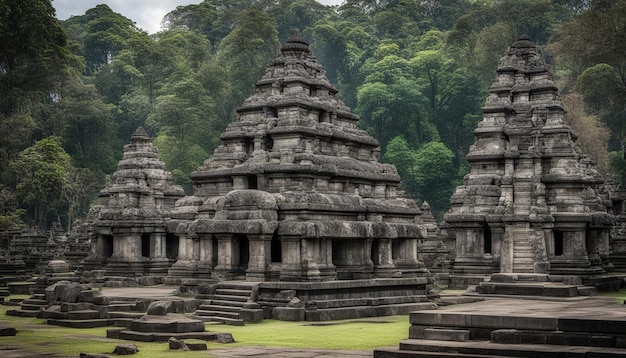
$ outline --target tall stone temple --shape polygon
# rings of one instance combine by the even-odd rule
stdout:
[[[611,204],[603,179],[590,159],[584,155],[576,144],[577,136],[563,120],[564,110],[551,74],[536,47],[527,37],[523,36],[512,44],[500,61],[496,76],[483,109],[483,119],[475,130],[475,141],[466,157],[471,169],[450,200],[451,208],[443,218],[455,233],[456,241],[455,258],[451,275],[451,286],[465,286],[482,281],[486,275],[497,273],[513,276],[540,277],[576,277],[588,282],[611,270],[609,259],[609,234],[615,218],[610,214]]]
[[[92,208],[94,238],[92,242],[90,255],[83,261],[83,269],[88,271],[104,269],[108,276],[136,278],[140,281],[145,277],[166,275],[170,266],[177,255],[178,239],[171,233],[167,231],[167,224],[175,202],[185,196],[182,187],[175,185],[171,173],[167,171],[163,162],[158,159],[158,151],[147,132],[141,127],[136,130],[131,139],[131,143],[124,146],[122,160],[118,163],[117,170],[112,176],[110,182],[99,194],[99,203]]]
[[[236,118],[220,136],[222,143],[208,160],[190,175],[194,195],[183,197],[181,189],[171,183],[171,176],[156,158],[156,150],[143,130],[139,129],[128,146],[110,185],[101,192],[100,212],[96,222],[96,244],[85,267],[95,268],[97,262],[103,265],[102,275],[112,280],[120,276],[137,279],[147,276],[160,276],[164,282],[190,288],[213,282],[266,282],[258,288],[260,297],[273,305],[285,298],[282,292],[294,290],[302,301],[325,299],[329,308],[341,299],[344,305],[352,299],[363,303],[363,297],[378,297],[367,305],[404,307],[385,312],[398,313],[416,308],[410,304],[427,301],[427,287],[433,280],[418,255],[418,241],[427,237],[432,215],[428,212],[425,219],[413,200],[402,197],[396,192],[401,180],[394,165],[379,163],[380,145],[365,131],[357,128],[358,117],[336,96],[337,91],[328,80],[323,69],[299,33],[294,31],[268,66],[265,74],[256,84],[254,92],[237,110]]]
[[[237,117],[220,137],[223,142],[198,170],[190,174],[195,195],[178,200],[168,227],[178,235],[180,244],[178,260],[170,270],[169,279],[195,277],[244,278],[252,280],[307,281],[423,276],[428,272],[417,256],[417,241],[426,234],[420,218],[421,212],[414,201],[399,197],[396,192],[400,179],[394,166],[378,162],[380,144],[364,131],[357,128],[358,117],[334,95],[338,92],[326,77],[325,72],[299,33],[294,32],[268,66],[265,75],[256,84],[254,93],[237,110]]]

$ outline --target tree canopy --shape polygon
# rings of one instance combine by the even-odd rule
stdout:
[[[528,34],[544,51],[546,61],[554,66],[568,113],[567,119],[579,134],[581,146],[606,170],[621,178],[626,130],[626,0],[346,0],[339,6],[325,6],[313,0],[207,0],[173,9],[163,19],[161,32],[149,35],[123,15],[102,4],[64,21],[56,20],[52,0],[3,0],[0,14],[0,227],[19,225],[20,221],[44,227],[58,215],[66,225],[86,214],[88,207],[119,161],[122,147],[139,125],[147,128],[158,146],[161,157],[180,185],[187,185],[187,175],[209,157],[219,143],[219,135],[234,118],[236,108],[248,97],[279,47],[293,29],[300,29],[339,92],[339,97],[361,117],[359,125],[381,142],[382,160],[397,165],[408,196],[429,202],[437,215],[446,210],[450,194],[465,173],[465,155],[474,139],[473,130],[482,117],[481,109],[504,50],[522,34]]]

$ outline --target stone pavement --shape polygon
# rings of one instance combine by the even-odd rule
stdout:
[[[486,299],[484,301],[441,307],[438,312],[452,312],[473,314],[508,315],[535,317],[569,317],[586,318],[626,319],[626,306],[612,298],[594,296],[590,297],[557,298],[545,299],[506,297],[498,297],[480,296]],[[215,348],[208,351],[210,357],[219,358],[246,358],[265,357],[288,358],[314,358],[318,357],[333,358],[345,357],[350,358],[368,358],[373,356],[373,350],[350,351],[340,350],[288,348],[252,346],[248,347],[225,347]],[[116,297],[133,297],[152,298],[173,297],[177,291],[177,287],[169,286],[153,286],[149,287],[119,288],[105,288],[102,292],[105,296]],[[407,338],[409,334],[407,330],[406,334]]]
[[[370,350],[360,351],[334,350],[313,349],[291,348],[261,347],[253,346],[251,347],[240,347],[228,348],[210,349],[208,352],[211,358],[253,358],[262,357],[285,358],[316,358],[320,357],[329,358],[371,358],[374,352]]]
[[[493,298],[483,295],[484,301],[445,307],[439,309],[451,312],[465,312],[474,314],[483,313],[487,313],[493,315],[500,314],[512,316],[513,315],[519,315],[541,317],[575,317],[582,318],[587,317],[600,318],[604,317],[608,319],[626,318],[626,306],[613,298],[596,296],[584,297],[537,299],[530,297],[526,299],[516,298],[510,296]]]

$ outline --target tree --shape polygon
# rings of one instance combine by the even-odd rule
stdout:
[[[0,187],[0,230],[10,230],[19,227],[23,225],[22,217],[25,211],[19,208],[17,199],[14,192],[9,187]]]
[[[416,151],[410,148],[406,139],[401,136],[397,136],[390,140],[383,156],[383,161],[392,164],[394,164],[401,178],[405,188],[411,197],[417,198],[417,184],[416,180],[417,176],[417,155]]]
[[[419,148],[416,154],[415,158],[417,194],[419,198],[429,202],[435,214],[439,217],[448,209],[449,204],[449,200],[458,182],[456,171],[454,164],[454,154],[444,143],[434,141],[426,143]]]
[[[91,200],[97,192],[99,187],[97,178],[92,172],[87,169],[81,168],[75,168],[72,165],[67,173],[67,182],[63,187],[61,192],[62,198],[67,204],[68,208],[67,213],[67,233],[72,229],[73,222],[76,217],[84,217],[88,212]]]
[[[46,228],[46,214],[48,209],[56,210],[59,208],[62,190],[68,181],[68,173],[72,168],[70,156],[64,151],[58,137],[49,137],[38,141],[32,146],[19,153],[17,159],[11,163],[11,168],[17,175],[16,194],[22,203],[32,205],[27,213],[30,217],[34,226],[41,228]]]
[[[116,55],[126,47],[126,43],[136,32],[140,31],[131,20],[119,14],[112,11],[107,5],[101,4],[91,9],[87,10],[82,20],[86,23],[87,29],[87,33],[82,40],[84,44],[84,55],[86,62],[86,68],[87,74],[92,74],[99,70],[105,65],[111,62],[114,56]],[[76,19],[77,22],[82,19]]]
[[[49,95],[54,92],[57,86],[67,76],[71,66],[75,64],[74,59],[69,51],[67,37],[55,15],[55,11],[49,0],[4,0],[0,9],[0,132],[3,136],[0,146],[0,172],[3,176],[2,181],[6,182],[7,166],[17,153],[31,142],[31,134],[37,124],[32,112],[34,107],[43,101],[49,100]]]
[[[610,135],[609,130],[605,125],[601,123],[597,117],[586,113],[583,99],[581,95],[577,93],[570,93],[562,97],[563,104],[566,110],[565,116],[565,120],[579,136],[576,142],[583,152],[590,156],[596,163],[601,172],[606,173],[609,171],[609,163],[608,142]]]
[[[583,95],[587,108],[597,115],[609,128],[611,132],[611,150],[623,150],[626,133],[626,49],[623,42],[626,37],[626,0],[596,0],[591,2],[589,9],[582,12],[575,20],[568,24],[554,37],[551,48],[557,55],[561,68],[567,69],[570,76],[577,84],[573,86]]]
[[[228,70],[229,80],[233,85],[235,98],[240,102],[251,93],[254,84],[262,75],[269,60],[276,55],[280,43],[277,37],[276,24],[274,19],[264,12],[257,10],[247,10],[238,14],[235,27],[220,43],[217,54],[217,62]]]

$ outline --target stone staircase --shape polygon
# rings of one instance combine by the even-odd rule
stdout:
[[[563,316],[551,316],[538,310],[538,314],[508,314],[496,312],[415,312],[410,314],[409,338],[401,341],[398,348],[382,348],[374,351],[374,358],[435,357],[547,357],[563,358],[582,357],[624,357],[626,345],[626,338],[624,334],[626,326],[626,317],[617,315],[612,318],[585,315],[581,317],[568,316],[566,309]]]
[[[534,248],[532,244],[526,235],[515,235],[514,238],[513,263],[513,272],[520,273],[533,273],[534,271],[535,252]]]
[[[592,296],[596,294],[596,287],[579,284],[568,284],[564,282],[562,277],[545,274],[513,273],[499,273],[491,275],[490,281],[482,282],[476,286],[476,291],[482,295],[532,296],[541,297],[565,297]]]
[[[192,316],[192,318],[200,319],[205,322],[213,322],[234,325],[244,325],[245,321],[241,316],[241,312],[250,304],[254,301],[254,296],[256,284],[252,284],[244,282],[232,282],[221,283],[216,287],[214,292],[207,295],[200,295],[196,298],[201,298],[205,299],[207,303],[201,304]]]
[[[47,307],[47,303],[45,293],[45,289],[41,288],[33,288],[32,291],[31,297],[22,301],[19,309],[9,310],[5,314],[11,316],[28,317],[39,317],[42,311]]]

